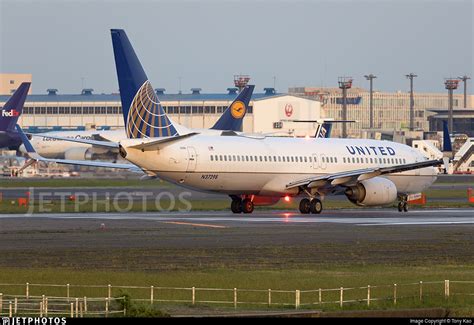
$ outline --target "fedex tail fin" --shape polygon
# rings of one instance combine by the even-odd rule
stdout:
[[[247,85],[239,94],[229,107],[225,110],[223,114],[211,129],[221,130],[225,130],[242,131],[243,119],[248,109],[249,104],[255,85]]]
[[[452,152],[452,146],[449,132],[448,127],[448,123],[447,121],[443,121],[443,152]]]
[[[124,30],[118,29],[112,29],[111,34],[122,105],[126,133],[129,138],[137,138],[160,137],[173,136],[178,134],[176,129],[165,113],[156,94],[153,89],[139,60]]]
[[[332,127],[332,123],[328,122],[323,122],[317,130],[316,135],[315,133],[315,138],[330,138],[331,134]]]
[[[1,110],[0,119],[0,131],[7,131],[16,132],[15,127],[20,116],[21,116],[23,108],[29,88],[31,83],[27,82],[23,82],[15,92],[5,104]]]

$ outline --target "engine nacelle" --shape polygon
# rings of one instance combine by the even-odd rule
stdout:
[[[88,149],[90,148],[72,148],[66,151],[65,152],[65,159],[70,160],[91,160],[92,158],[92,152]]]
[[[350,201],[355,204],[361,206],[379,206],[393,203],[397,198],[397,189],[395,184],[388,179],[381,177],[377,177],[360,182],[356,186],[348,187],[345,192],[345,194]]]

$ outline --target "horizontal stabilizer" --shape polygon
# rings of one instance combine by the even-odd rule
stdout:
[[[164,138],[161,138],[157,140],[153,140],[149,142],[145,142],[137,145],[133,145],[127,148],[138,149],[144,151],[151,151],[156,150],[173,142],[179,141],[185,138],[187,138],[199,134],[194,132],[182,135]]]

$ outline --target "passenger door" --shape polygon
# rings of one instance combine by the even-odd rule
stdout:
[[[187,172],[190,172],[195,171],[197,162],[197,156],[196,151],[194,147],[189,146],[187,147],[188,155],[188,161]]]

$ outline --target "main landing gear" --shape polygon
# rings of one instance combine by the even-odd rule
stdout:
[[[315,214],[319,214],[322,212],[323,206],[321,201],[317,198],[312,198],[311,200],[307,198],[305,198],[300,201],[299,207],[299,211],[303,214],[308,214],[310,213]]]
[[[401,212],[408,212],[408,206],[407,199],[406,197],[402,197],[399,202],[398,205],[398,211]]]
[[[254,208],[254,204],[249,196],[242,200],[240,197],[236,196],[231,196],[232,200],[231,207],[231,211],[234,213],[243,213],[248,214],[253,212]]]

